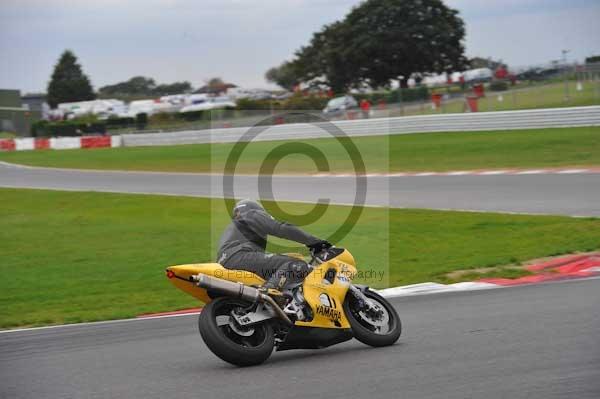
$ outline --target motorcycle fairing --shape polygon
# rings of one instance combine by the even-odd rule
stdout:
[[[305,279],[302,285],[305,300],[312,310],[313,316],[312,321],[296,321],[294,325],[304,327],[314,327],[330,329],[349,329],[350,325],[343,309],[343,303],[351,281],[357,270],[356,270],[353,256],[345,249],[337,248],[340,252],[332,258],[317,265]],[[178,288],[205,303],[211,302],[213,298],[207,290],[197,287],[190,278],[201,273],[209,276],[242,283],[251,286],[260,286],[265,282],[261,277],[248,271],[227,269],[217,263],[204,263],[172,266],[167,268],[167,273],[171,272],[176,277],[169,280]]]
[[[278,351],[297,349],[318,349],[323,348],[347,341],[353,338],[353,335],[351,329],[344,329],[320,328],[300,326],[296,326],[291,329],[282,343],[278,345],[277,350]]]
[[[167,267],[167,273],[172,272],[176,278],[171,278],[170,281],[178,288],[205,303],[209,303],[213,299],[206,290],[198,287],[192,282],[191,277],[201,273],[209,276],[242,283],[251,286],[261,286],[265,281],[259,276],[248,271],[227,269],[218,263],[204,263],[200,264],[187,264]]]

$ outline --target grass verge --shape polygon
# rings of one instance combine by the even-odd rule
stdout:
[[[494,92],[488,89],[484,98],[478,99],[478,106],[479,112],[487,112],[532,109],[549,108],[555,108],[596,105],[600,103],[600,87],[598,83],[590,81],[582,82],[581,91],[578,90],[578,85],[576,81],[568,81],[568,99],[564,98],[566,94],[564,82],[536,85],[522,84],[507,91]],[[442,103],[441,109],[433,110],[428,102],[419,107],[405,107],[403,115],[416,115],[461,113],[465,112],[465,101],[460,98]],[[402,114],[396,110],[391,113],[394,117]],[[472,94],[469,90],[466,94]]]
[[[488,132],[436,133],[352,138],[366,164],[368,172],[427,171],[440,171],[491,168],[527,168],[600,165],[600,127],[582,127]],[[212,146],[208,145],[191,145],[156,147],[132,147],[88,150],[36,151],[0,153],[0,160],[30,165],[71,168],[186,172],[222,172],[227,158],[232,150],[233,144],[217,144]],[[286,142],[292,151],[299,149],[302,143],[309,143],[323,152],[333,171],[341,172],[352,171],[353,166],[343,147],[334,139],[314,139],[300,142]],[[257,173],[268,153],[283,142],[257,142],[249,145],[242,156],[237,169],[237,173]],[[285,157],[277,164],[276,173],[316,173],[314,162],[304,155],[296,154]]]
[[[0,189],[0,254],[0,328],[125,318],[140,314],[197,306],[194,299],[173,288],[164,276],[164,269],[167,265],[210,261],[214,256],[211,246],[228,220],[227,212],[215,206],[215,200],[179,197],[67,192],[39,190]],[[384,278],[367,278],[368,282],[377,287],[432,281],[448,282],[447,274],[453,271],[518,263],[530,259],[579,251],[589,251],[600,247],[600,219],[579,219],[563,217],[512,215],[398,209],[366,208],[354,230],[339,245],[352,250],[360,270],[385,274]],[[336,206],[330,208],[318,224],[306,226],[308,230],[324,238],[343,218],[349,207]],[[284,204],[298,213],[311,209],[312,205]]]

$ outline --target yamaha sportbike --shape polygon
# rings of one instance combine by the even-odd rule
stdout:
[[[357,272],[353,256],[347,249],[332,247],[318,252],[311,252],[309,263],[311,270],[304,280],[291,289],[285,297],[276,297],[281,293],[257,289],[265,282],[262,278],[248,271],[227,269],[218,263],[190,264],[167,267],[167,276],[176,287],[197,298],[206,304],[199,316],[199,330],[204,341],[212,352],[225,361],[240,366],[258,365],[268,359],[273,350],[308,349],[323,348],[355,338],[365,344],[376,347],[393,345],[401,335],[401,321],[395,309],[388,301],[366,286],[351,284]],[[295,257],[304,258],[299,254],[287,254]]]

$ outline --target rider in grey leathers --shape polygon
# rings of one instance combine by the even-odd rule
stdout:
[[[268,281],[263,285],[264,289],[273,288],[283,292],[304,279],[309,271],[309,265],[302,260],[284,255],[273,254],[265,252],[267,241],[267,236],[271,235],[300,243],[317,250],[331,247],[330,243],[314,236],[289,223],[277,221],[257,202],[250,200],[242,200],[234,206],[232,221],[223,233],[220,239],[217,260],[226,268],[244,270],[257,274]]]

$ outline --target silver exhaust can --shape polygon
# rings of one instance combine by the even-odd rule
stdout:
[[[258,289],[243,284],[209,276],[203,274],[199,274],[193,277],[199,287],[219,292],[251,302],[255,302],[259,300],[261,294]]]

